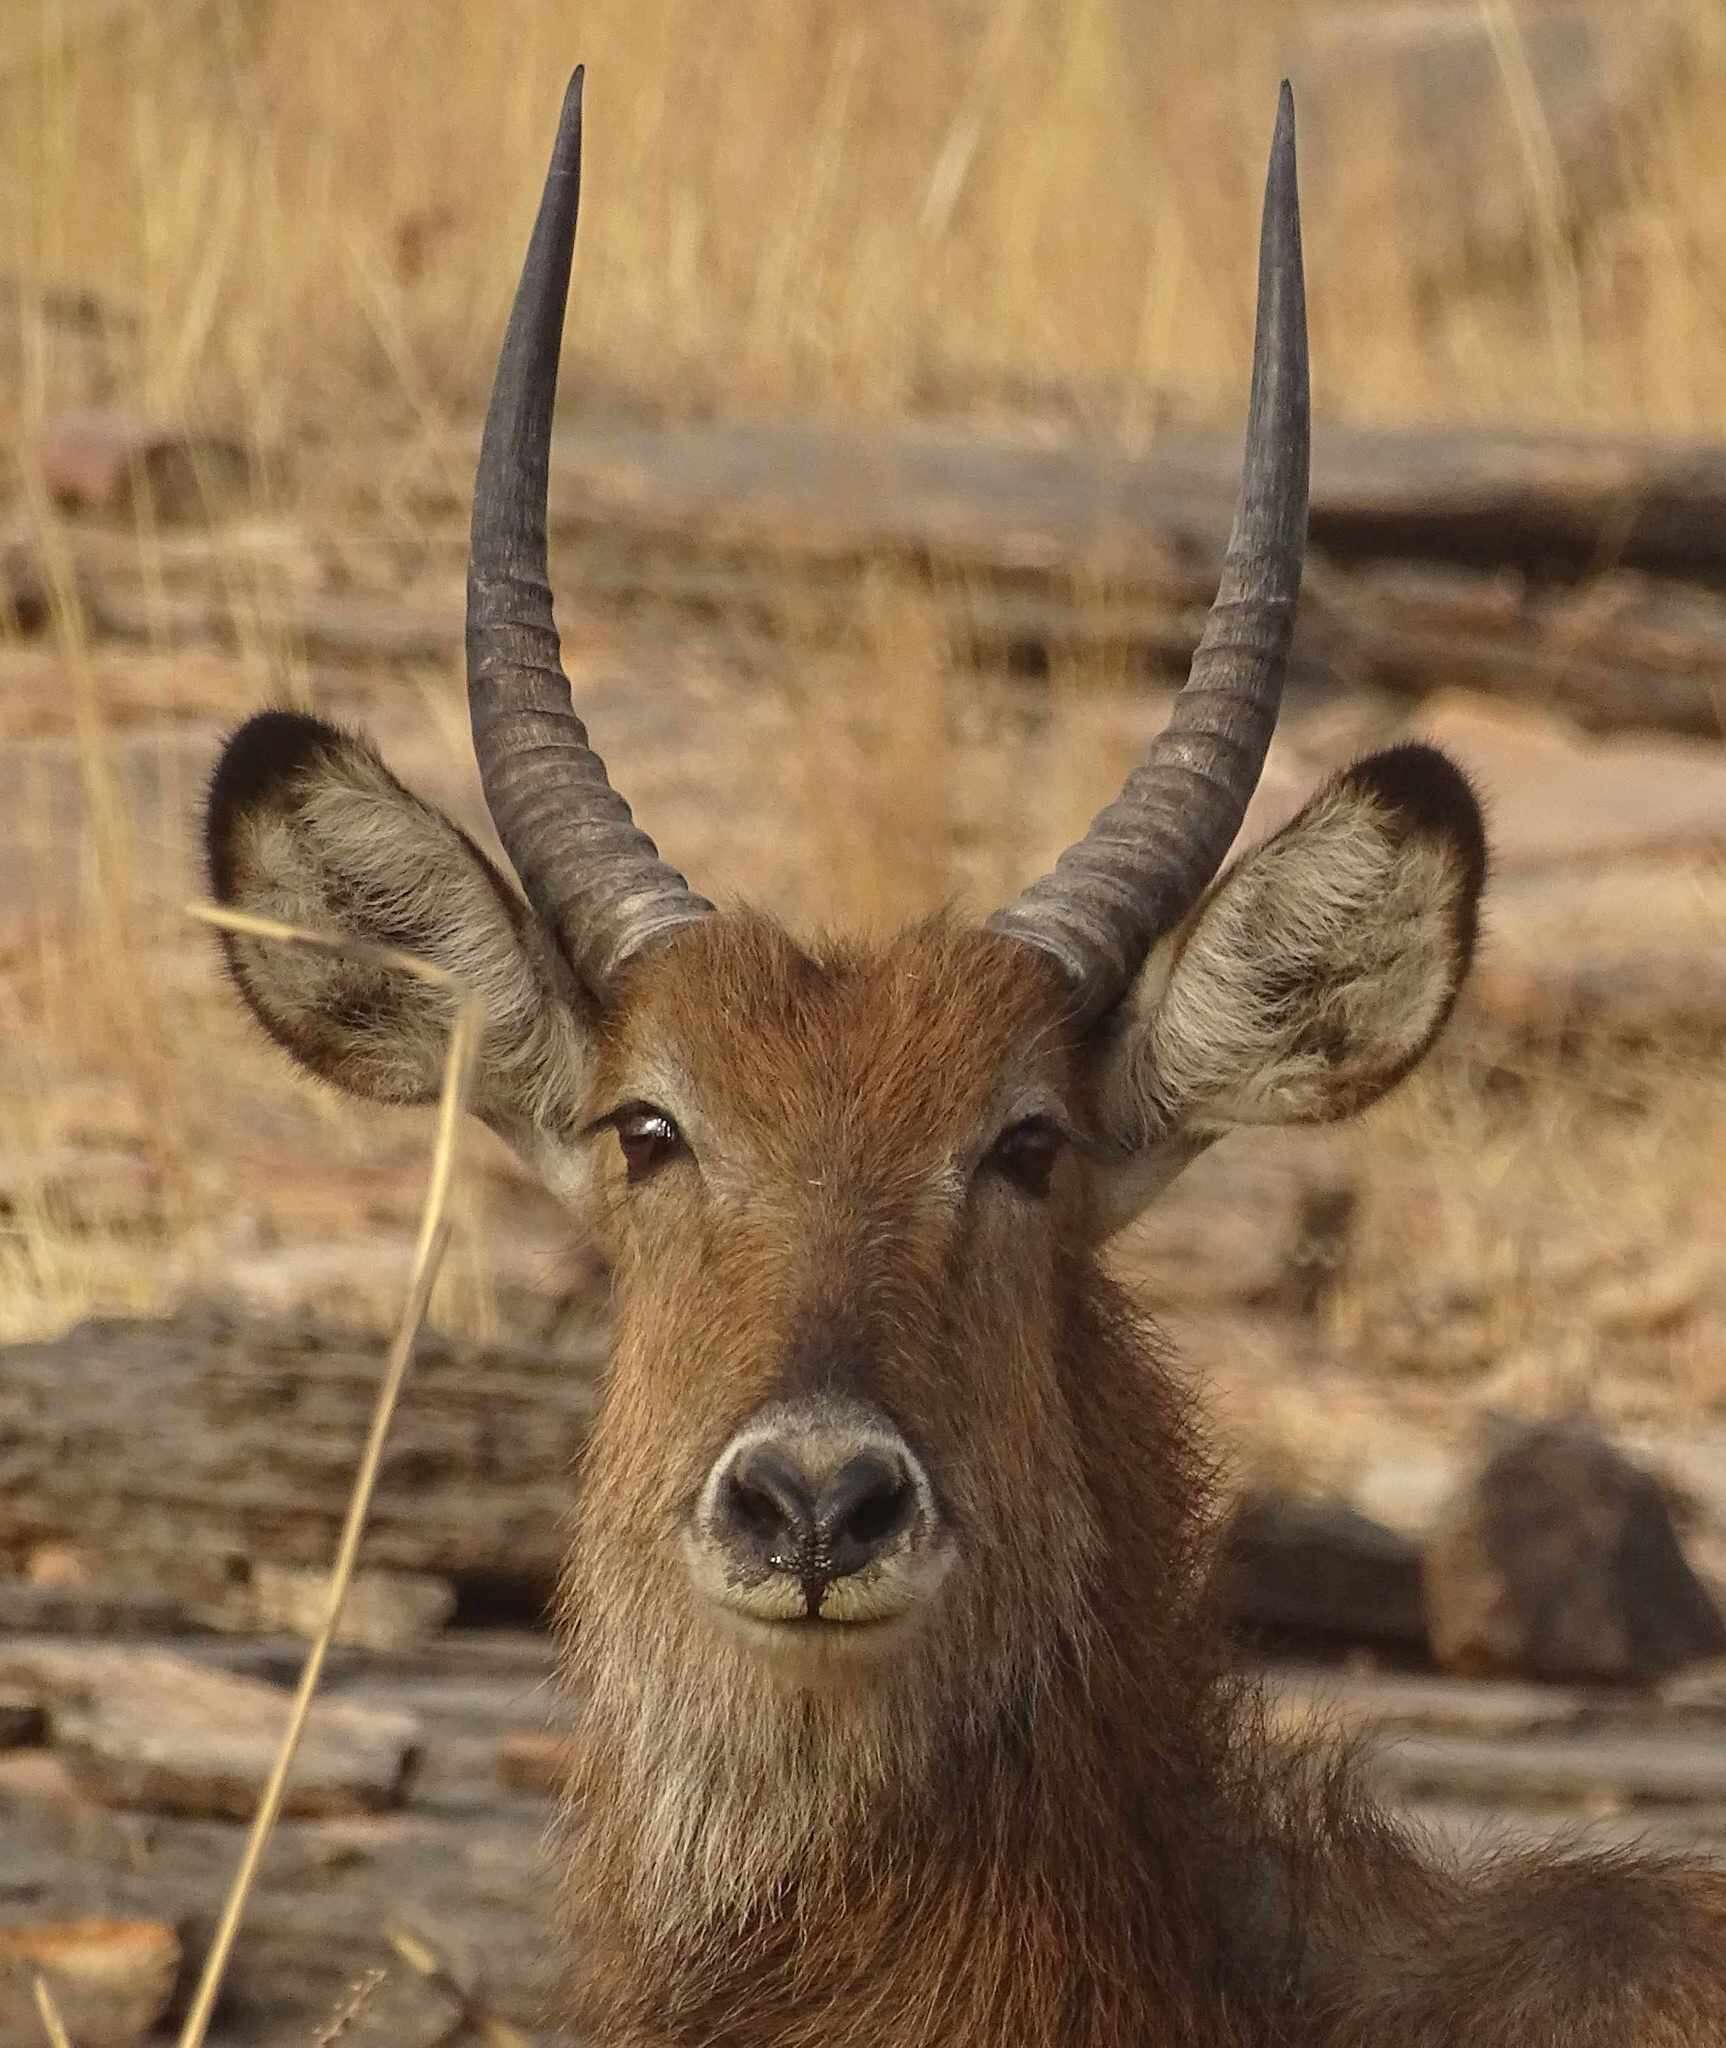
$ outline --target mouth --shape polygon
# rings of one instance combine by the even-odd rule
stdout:
[[[921,1627],[951,1559],[944,1549],[916,1558],[900,1555],[851,1575],[829,1579],[776,1570],[739,1570],[734,1560],[721,1559],[692,1529],[685,1536],[685,1561],[697,1605],[730,1640],[770,1660],[830,1664],[875,1656],[897,1646]]]
[[[734,1600],[708,1596],[702,1602],[726,1636],[768,1657],[802,1664],[844,1662],[877,1656],[916,1632],[920,1618],[914,1607],[865,1616],[829,1616],[818,1612],[770,1616]]]

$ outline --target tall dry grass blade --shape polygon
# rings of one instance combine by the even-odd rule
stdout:
[[[446,1214],[461,1115],[465,1109],[481,1022],[480,1007],[453,976],[427,962],[392,949],[315,933],[207,905],[193,905],[188,914],[218,928],[271,942],[328,952],[385,965],[452,992],[458,1004],[445,1061],[435,1141],[408,1297],[390,1350],[332,1568],[328,1609],[302,1669],[283,1739],[262,1796],[179,2041],[179,2048],[201,2048],[257,1871],[281,1809],[288,1776],[304,1730],[353,1575],[390,1425],[425,1314],[449,1232]]]
[[[45,1976],[38,1971],[33,1978],[33,1993],[51,2048],[74,2048]]]

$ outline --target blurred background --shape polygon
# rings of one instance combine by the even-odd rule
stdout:
[[[54,1494],[54,1403],[108,1399],[54,1365],[60,1336],[90,1316],[243,1315],[380,1333],[400,1305],[430,1134],[423,1116],[363,1109],[311,1088],[246,1026],[184,904],[202,895],[196,808],[224,730],[268,702],[365,725],[403,778],[487,836],[465,732],[459,622],[476,428],[568,70],[588,64],[584,209],[552,477],[554,577],[576,700],[641,820],[701,888],[812,923],[883,925],[949,899],[988,909],[1083,829],[1163,717],[1216,583],[1244,413],[1259,196],[1279,77],[1297,88],[1315,393],[1313,548],[1287,713],[1246,837],[1263,834],[1356,751],[1414,731],[1451,744],[1488,797],[1498,857],[1480,973],[1438,1058],[1361,1125],[1219,1147],[1114,1254],[1217,1396],[1241,1484],[1347,1507],[1409,1560],[1503,1422],[1589,1416],[1660,1473],[1704,1582],[1726,1585],[1726,18],[1715,0],[868,0],[511,0],[12,0],[0,21],[0,1334],[55,1393],[0,1414],[15,1500]],[[432,1320],[448,1335],[590,1358],[605,1276],[543,1195],[476,1129]],[[0,1559],[37,1584],[83,1583],[102,1561],[45,1508],[0,1519]],[[315,1563],[332,1527],[321,1508],[288,1546]],[[1424,1655],[1419,1593],[1396,1655]]]
[[[417,1182],[424,1124],[316,1095],[249,1036],[180,905],[198,891],[195,804],[223,727],[267,701],[364,721],[406,777],[479,825],[459,681],[459,589],[474,432],[568,66],[589,64],[587,186],[552,490],[561,614],[581,704],[649,829],[703,882],[809,918],[890,920],[951,895],[983,904],[1015,887],[1106,799],[1177,684],[1219,561],[1249,358],[1257,205],[1278,77],[1299,89],[1315,391],[1315,551],[1301,654],[1258,831],[1339,757],[1409,725],[1449,737],[1482,774],[1503,842],[1491,975],[1439,1072],[1323,1151],[1324,1210],[1349,1213],[1297,1289],[1330,1357],[1456,1383],[1575,1388],[1619,1372],[1627,1403],[1717,1401],[1726,1285],[1717,1263],[1719,939],[1726,488],[1707,437],[1726,434],[1726,20],[1704,2],[1628,9],[1484,0],[1140,7],[1117,0],[901,0],[716,10],[681,0],[473,6],[18,0],[0,29],[0,493],[7,624],[0,638],[0,1335],[34,1337],[95,1309],[164,1307],[201,1289],[374,1316],[393,1298]],[[479,1134],[439,1314],[485,1333],[558,1296],[565,1235]],[[1215,1225],[1300,1243],[1298,1187]],[[1213,1307],[1181,1227],[1174,1278]],[[1196,1263],[1236,1305],[1235,1255]]]

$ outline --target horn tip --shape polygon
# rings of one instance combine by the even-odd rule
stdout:
[[[560,113],[555,154],[561,159],[572,153],[579,159],[581,139],[582,109],[585,73],[585,64],[579,64],[574,68],[567,85]]]
[[[1280,85],[1270,158],[1270,181],[1272,189],[1291,206],[1296,204],[1296,143],[1294,99],[1291,82],[1285,77]]]

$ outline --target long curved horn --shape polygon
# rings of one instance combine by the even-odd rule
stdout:
[[[467,593],[467,657],[473,742],[487,802],[499,835],[533,905],[589,988],[601,996],[619,967],[645,946],[678,926],[710,913],[713,907],[664,862],[610,782],[574,706],[562,664],[548,578],[546,524],[550,436],[579,199],[583,71],[577,68],[566,93],[548,175],[505,336],[482,438],[474,495]]]
[[[1046,875],[990,920],[990,926],[1054,955],[1073,984],[1081,1017],[1098,1017],[1124,993],[1156,938],[1184,915],[1217,872],[1239,828],[1263,765],[1278,711],[1298,596],[1307,520],[1309,421],[1307,351],[1292,94],[1283,82],[1266,183],[1260,247],[1257,320],[1243,477],[1219,591],[1170,719],[1116,798]]]

